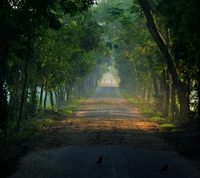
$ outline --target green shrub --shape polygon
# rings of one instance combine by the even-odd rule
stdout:
[[[72,110],[63,110],[63,112],[62,110],[63,114],[68,115],[73,115],[74,114]]]
[[[160,128],[167,130],[171,130],[175,128],[175,125],[170,123],[164,123],[166,124],[162,124],[161,123]]]

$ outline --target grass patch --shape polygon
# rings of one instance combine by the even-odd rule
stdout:
[[[175,124],[173,124],[171,119],[162,117],[162,113],[155,111],[155,107],[153,103],[154,102],[144,102],[141,97],[134,98],[129,94],[125,91],[122,90],[122,95],[132,104],[136,107],[139,108],[144,115],[144,116],[148,118],[152,121],[157,123],[161,129],[162,129],[166,131],[172,131],[177,128],[176,127]]]
[[[62,110],[62,114],[67,115],[65,116],[70,116],[74,115],[74,111],[80,104],[86,100],[87,99],[82,97],[80,98],[74,98],[72,101],[68,102],[63,106]]]
[[[147,117],[150,118],[157,117],[161,117],[162,113],[155,111],[155,108],[153,102],[151,102],[143,101],[142,97],[138,96],[137,98],[133,98],[133,96],[132,96],[124,90],[122,90],[122,94],[128,101],[128,102],[132,104],[136,107],[140,109],[141,109],[142,113]]]
[[[152,121],[161,122],[165,121],[165,119],[161,117],[160,117],[155,116],[150,118]]]
[[[169,123],[169,120],[168,119],[157,116],[154,116],[149,119],[154,122],[156,122],[159,126],[161,124],[165,124],[166,122]]]
[[[71,110],[70,110],[66,109],[68,110],[64,110],[61,112],[65,115],[66,115],[70,116],[74,114],[75,113]]]
[[[135,104],[135,102],[133,98],[129,98],[127,99],[130,103]]]
[[[166,130],[171,130],[175,129],[175,125],[171,123],[164,123],[166,124],[162,124],[161,123],[160,128]]]
[[[65,102],[67,103],[63,106],[62,110],[62,113],[65,115],[70,116],[74,115],[74,110],[82,103],[93,94],[96,89],[96,87],[94,87],[94,88],[83,94],[82,93],[82,97],[78,97],[74,96],[70,97],[73,99],[69,102]]]
[[[155,116],[155,114],[152,109],[152,108],[144,106],[145,107],[141,107],[141,109],[145,116],[149,118]]]

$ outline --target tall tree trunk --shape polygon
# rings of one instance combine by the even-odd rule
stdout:
[[[52,90],[48,93],[50,93],[50,99],[51,107],[54,107],[54,103],[53,94]]]
[[[24,81],[22,87],[22,89],[21,100],[19,113],[17,125],[17,130],[19,130],[20,126],[20,124],[22,116],[23,107],[25,98],[26,89],[27,85],[28,71],[28,58],[30,57],[27,57],[25,61],[24,76]],[[29,53],[28,55],[30,55]]]
[[[170,93],[169,78],[169,74],[167,70],[165,73],[166,76],[165,79],[164,87],[165,85],[165,99],[164,114],[163,112],[164,117],[168,117],[169,115],[170,100]]]
[[[64,87],[60,87],[60,94],[59,98],[60,104],[60,108],[63,106],[65,98],[65,92],[63,91],[64,89]]]
[[[166,79],[166,73],[164,69],[161,75],[161,77],[159,77],[160,82],[159,83],[159,88],[160,94],[161,94],[165,93],[165,89]]]
[[[42,108],[43,94],[44,88],[44,84],[43,82],[41,86],[40,99],[39,104],[40,108]]]
[[[156,80],[156,76],[154,72],[152,70],[151,75],[152,81],[153,83],[154,93],[156,97],[157,98],[158,98],[160,94],[158,84]]]
[[[46,104],[48,92],[46,89],[45,91],[44,104],[44,110],[46,110],[47,106],[46,108]]]
[[[68,87],[67,90],[67,102],[71,101],[70,100],[70,87]]]
[[[28,89],[26,88],[24,102],[24,120],[28,120],[28,112],[27,103],[28,93]]]
[[[145,101],[146,95],[146,88],[144,88],[143,91],[142,95],[143,101]]]
[[[171,91],[171,112],[172,116],[174,116],[178,114],[178,108],[176,102],[176,89],[174,84],[172,82]]]
[[[164,56],[168,67],[168,69],[172,77],[173,82],[176,86],[178,97],[180,105],[180,112],[181,116],[185,118],[189,111],[187,100],[187,97],[185,93],[185,84],[181,82],[181,81],[179,78],[178,73],[174,64],[169,48],[168,48],[166,43],[162,36],[159,32],[155,24],[152,13],[149,3],[149,0],[138,0],[138,1],[142,8],[144,13],[147,20],[147,26],[151,34],[158,46],[160,50]]]
[[[37,107],[38,105],[38,101],[37,90],[37,86],[36,84],[33,90],[34,91],[33,96],[32,100],[33,98],[33,104],[32,102],[33,105],[32,114],[35,114],[36,112]]]
[[[6,81],[7,67],[8,65],[6,61],[7,61],[8,49],[7,43],[5,42],[0,41],[0,129],[6,131],[8,118],[8,109],[7,96],[6,85],[5,87]],[[0,135],[1,137],[1,133]]]
[[[167,70],[163,72],[164,76],[163,79],[164,77],[164,81],[165,97],[165,103],[163,115],[165,117],[169,117],[170,105],[170,87],[169,83],[170,79],[170,75],[168,70]],[[166,44],[169,49],[170,43],[170,35],[168,25],[165,26],[166,40]]]
[[[156,97],[157,98],[158,98],[160,94],[158,85],[157,81],[157,77],[153,69],[153,64],[152,66],[153,63],[152,56],[147,56],[148,61],[151,69],[151,76],[153,84],[154,92],[154,93]]]
[[[58,109],[59,107],[58,94],[58,92],[56,91],[54,91],[55,95],[56,103]]]
[[[61,109],[60,98],[60,88],[57,88],[57,92],[56,90],[55,94],[57,107],[59,109]]]
[[[17,121],[17,117],[19,113],[18,114],[19,108],[18,109],[19,104],[19,100],[18,87],[18,82],[19,81],[15,80],[15,87],[14,85],[15,89],[14,102],[14,121]]]

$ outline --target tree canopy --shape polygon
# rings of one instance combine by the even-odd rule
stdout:
[[[1,0],[0,5],[0,101],[0,133],[7,130],[9,121],[14,122],[19,130],[22,119],[26,120],[30,115],[41,111],[44,106],[46,110],[46,98],[50,97],[51,105],[61,109],[65,100],[69,101],[71,92],[80,93],[84,87],[91,88],[110,66],[117,68],[121,83],[120,87],[125,89],[138,99],[147,102],[153,102],[156,111],[164,117],[176,116],[184,121],[194,120],[199,122],[200,108],[200,54],[198,49],[200,39],[199,10],[200,2],[193,0],[189,1],[183,0],[156,0],[152,1],[146,0],[129,0],[125,1],[117,0],[100,0],[96,1],[88,0],[29,0],[13,1]]]

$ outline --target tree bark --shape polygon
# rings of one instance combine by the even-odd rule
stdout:
[[[58,96],[58,92],[56,91],[54,91],[55,95],[56,103],[58,109],[59,107]]]
[[[5,84],[6,82],[6,78],[8,65],[7,61],[8,51],[8,46],[6,42],[2,42],[0,41],[0,74],[0,129],[6,131],[8,118],[8,109],[7,96],[7,92]],[[1,137],[1,133],[0,135]],[[2,5],[3,7],[3,4]]]
[[[180,105],[180,112],[181,116],[185,117],[188,114],[189,110],[187,101],[187,97],[185,93],[185,87],[184,83],[180,81],[179,76],[172,58],[169,48],[168,48],[166,43],[162,36],[158,30],[155,24],[150,6],[148,0],[138,0],[138,1],[142,8],[146,18],[147,22],[147,26],[151,34],[158,46],[160,50],[165,58],[168,68],[169,71],[172,77],[173,83],[175,84],[177,91],[179,101]]]
[[[148,61],[149,63],[149,65],[151,69],[150,73],[151,71],[151,78],[153,83],[154,93],[156,97],[157,98],[160,94],[160,93],[157,81],[156,82],[157,78],[157,77],[153,69],[153,64],[152,66],[153,63],[152,56],[147,56]]]
[[[50,97],[51,107],[54,107],[54,104],[53,93],[54,92],[50,91]]]
[[[43,82],[41,86],[40,99],[39,104],[40,108],[42,108],[42,104],[43,96],[44,84]]]
[[[142,96],[144,102],[146,99],[146,88],[144,88],[143,91]]]
[[[171,112],[172,116],[174,116],[178,114],[178,108],[176,102],[176,91],[175,86],[172,82],[171,91]]]
[[[68,87],[67,90],[67,102],[71,101],[70,100],[70,87]]]
[[[25,61],[24,76],[24,82],[22,88],[21,100],[19,114],[17,124],[17,130],[19,130],[20,126],[20,124],[22,116],[23,107],[25,98],[26,89],[27,85],[28,71],[28,58],[30,57],[27,57]],[[28,55],[30,55],[29,53]]]
[[[14,83],[15,87],[14,85],[15,89],[14,100],[14,121],[17,121],[17,117],[19,113],[18,114],[19,110],[19,107],[18,109],[19,104],[19,100],[18,87],[18,82],[19,81],[15,80],[15,85]]]
[[[44,110],[46,110],[46,104],[48,92],[46,89],[45,91],[44,104]]]
[[[169,115],[170,100],[170,87],[168,81],[169,83],[169,74],[167,70],[165,73],[166,77],[164,78],[167,79],[163,82],[165,82],[164,87],[165,85],[165,99],[164,114],[163,112],[164,117],[168,117]]]
[[[28,93],[28,89],[26,88],[24,102],[24,120],[28,120],[28,112],[27,103]]]

